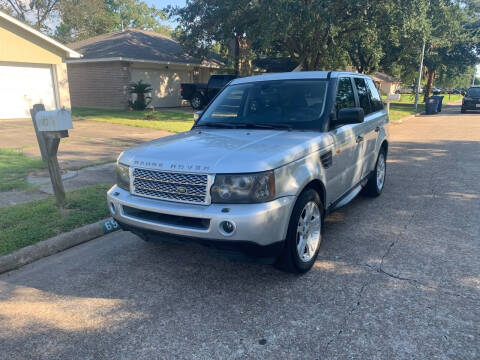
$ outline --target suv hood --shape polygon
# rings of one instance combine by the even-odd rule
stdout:
[[[158,139],[132,148],[124,152],[120,156],[119,161],[127,165],[138,167],[196,173],[244,173],[264,171],[274,169],[303,157],[312,152],[320,150],[331,145],[331,138],[328,134],[316,132],[304,132],[277,130],[215,129],[200,130],[196,129],[191,131]]]

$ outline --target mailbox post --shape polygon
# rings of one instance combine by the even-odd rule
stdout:
[[[387,108],[387,112],[389,115],[390,111],[390,103],[393,101],[400,101],[401,99],[401,95],[399,94],[388,94],[386,100]]]
[[[33,106],[31,112],[43,160],[47,163],[54,193],[56,198],[56,202],[59,207],[65,205],[65,192],[61,176],[60,169],[58,162],[57,155],[60,139],[69,136],[68,130],[73,128],[73,126],[70,112],[64,109],[49,111],[44,111],[43,105],[39,104]]]

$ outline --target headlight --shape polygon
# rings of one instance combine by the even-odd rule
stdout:
[[[275,181],[273,171],[250,174],[234,174],[236,175],[220,174],[215,176],[215,181],[211,189],[212,203],[257,203],[266,202],[274,199],[275,195]]]
[[[472,99],[473,98],[465,97],[462,99],[465,101],[471,101]]]
[[[120,163],[117,162],[116,171],[116,182],[119,187],[125,190],[129,191],[130,189],[129,167]]]

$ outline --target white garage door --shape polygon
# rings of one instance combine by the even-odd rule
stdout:
[[[30,117],[30,110],[34,104],[43,103],[47,110],[56,109],[55,100],[52,71],[50,66],[41,67],[33,66],[8,66],[0,65],[0,119],[21,118],[26,118]]]
[[[151,106],[158,107],[175,107],[183,105],[180,93],[180,84],[192,81],[191,71],[170,69],[166,70],[144,69],[137,68],[132,70],[132,81],[137,81],[141,80],[152,85],[153,90],[152,95],[152,101]]]

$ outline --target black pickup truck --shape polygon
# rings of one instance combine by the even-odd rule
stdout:
[[[211,76],[207,84],[195,83],[181,83],[181,94],[182,98],[189,101],[193,109],[197,110],[201,110],[205,105],[209,103],[212,98],[228,83],[237,77],[235,75],[223,74],[218,74]]]

